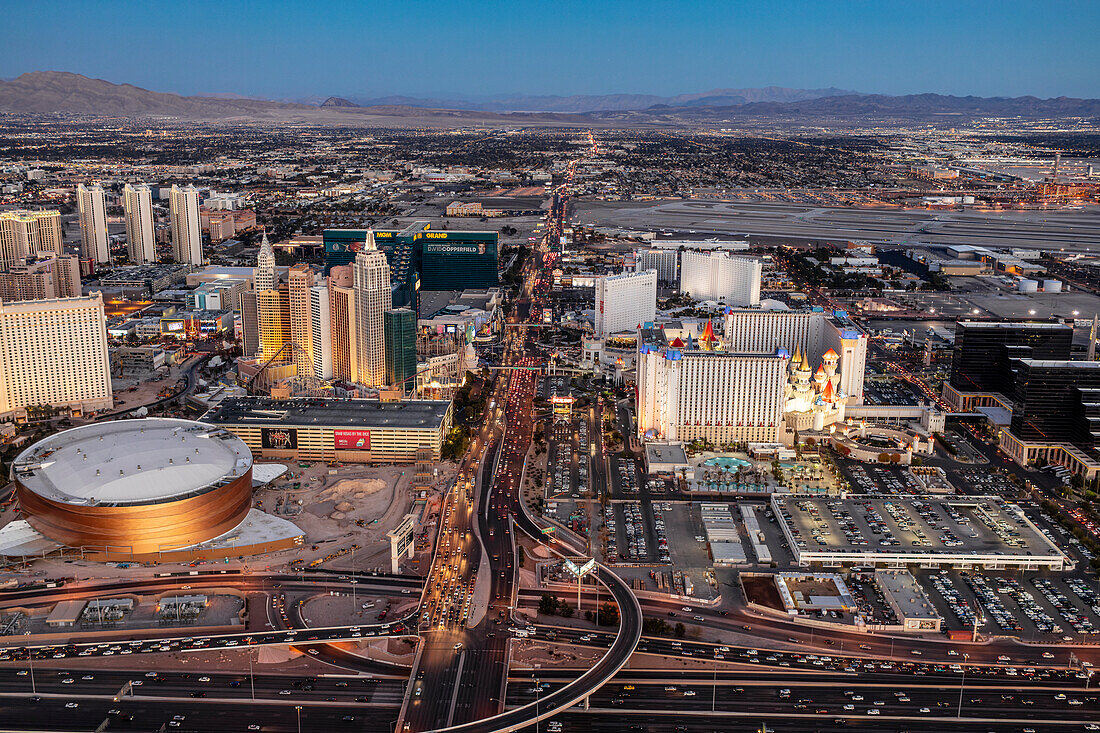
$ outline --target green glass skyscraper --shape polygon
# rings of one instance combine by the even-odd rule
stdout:
[[[401,387],[404,391],[409,391],[416,387],[414,379],[417,365],[416,342],[416,314],[406,307],[384,311],[383,318],[385,365],[385,380],[388,385]]]

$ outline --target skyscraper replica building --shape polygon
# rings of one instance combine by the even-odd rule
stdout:
[[[330,270],[328,289],[330,301],[330,320],[332,364],[333,379],[349,382],[355,382],[358,376],[356,314],[356,298],[351,265],[337,265]]]
[[[264,230],[257,258],[257,264],[253,271],[253,285],[256,292],[275,289],[277,275],[274,251]]]
[[[327,283],[313,286],[310,290],[310,303],[311,317],[310,321],[313,358],[314,375],[320,380],[331,380],[333,376],[330,297]]]
[[[373,232],[368,230],[366,241],[363,247],[356,255],[353,265],[353,286],[355,294],[355,317],[357,382],[369,387],[385,386],[385,362],[383,313],[392,308],[392,296],[390,286],[390,270],[384,253],[376,248]]]
[[[384,315],[385,349],[385,381],[388,386],[393,386],[405,392],[411,391],[416,385],[413,379],[416,374],[417,365],[416,334],[416,314],[409,308],[387,310]]]

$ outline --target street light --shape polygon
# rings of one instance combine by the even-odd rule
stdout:
[[[539,729],[539,704],[541,688],[541,680],[539,676],[536,676],[536,710],[535,733],[538,733]],[[536,664],[536,675],[538,675],[538,669],[542,665]]]
[[[596,562],[594,558],[590,558],[583,565],[579,566],[568,559],[563,560],[565,566],[568,571],[576,576],[578,584],[577,593],[578,604],[577,608],[578,614],[582,611],[581,598],[581,585],[583,577],[592,571],[596,566]],[[596,625],[599,626],[597,614],[597,620]]]
[[[961,718],[961,708],[963,697],[963,693],[965,685],[966,664],[970,655],[966,653],[963,654],[964,659],[964,663],[962,671],[962,677],[960,689],[957,712],[957,718]]]
[[[717,651],[715,651],[713,659],[713,672],[712,695],[712,713],[715,713],[716,701],[717,673]]]

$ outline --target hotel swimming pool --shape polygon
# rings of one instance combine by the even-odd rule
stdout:
[[[705,460],[702,465],[717,467],[725,471],[735,471],[740,467],[748,468],[752,465],[749,461],[729,456],[720,456]]]

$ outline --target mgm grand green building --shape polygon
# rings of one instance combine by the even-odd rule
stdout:
[[[429,222],[419,221],[401,230],[373,230],[376,244],[386,255],[391,271],[394,307],[414,304],[418,290],[437,291],[493,288],[499,286],[497,233],[484,231],[452,231],[432,230]],[[367,229],[329,229],[322,232],[326,258],[326,272],[334,266],[350,264],[365,242]]]

